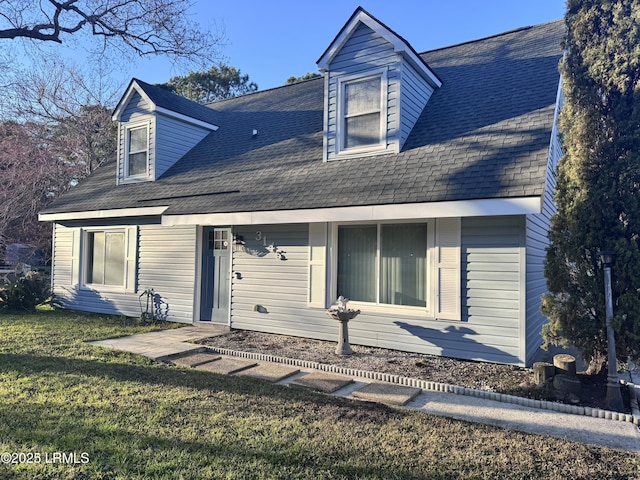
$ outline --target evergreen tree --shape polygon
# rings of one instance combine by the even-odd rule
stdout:
[[[169,82],[155,85],[197,102],[203,104],[222,99],[241,95],[258,90],[257,84],[249,81],[249,75],[241,75],[240,71],[234,67],[222,64],[211,67],[208,71],[196,72],[191,72],[185,76],[180,76],[172,77]]]
[[[568,0],[566,18],[567,31],[565,56],[561,64],[565,102],[559,119],[564,151],[558,166],[555,198],[558,209],[552,220],[545,270],[550,292],[543,297],[542,311],[550,321],[543,329],[545,344],[574,344],[590,362],[590,372],[598,372],[605,364],[607,351],[603,270],[599,258],[599,250],[614,250],[617,256],[613,269],[614,326],[618,359],[640,358],[640,2],[636,0]]]
[[[285,84],[288,85],[294,84],[299,82],[313,79],[321,77],[322,75],[316,72],[307,72],[307,73],[301,76],[295,77],[297,76],[291,76],[287,79]]]

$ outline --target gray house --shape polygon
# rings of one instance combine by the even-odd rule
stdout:
[[[555,124],[560,101],[558,64],[564,27],[561,21],[521,29],[475,41],[418,54],[406,40],[359,7],[317,62],[323,77],[201,106],[134,78],[113,113],[119,125],[118,155],[40,214],[42,220],[54,222],[53,291],[69,309],[139,316],[140,295],[150,287],[160,296],[167,320],[186,323],[210,322],[240,329],[336,340],[338,325],[324,312],[340,294],[351,299],[350,306],[363,312],[349,325],[352,343],[461,358],[528,366],[541,341],[540,295],[547,289],[542,266],[553,207],[554,170],[560,151]]]

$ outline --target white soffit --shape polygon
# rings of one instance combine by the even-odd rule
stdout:
[[[254,212],[221,213],[178,215],[163,215],[162,224],[167,226],[184,225],[236,225],[335,222],[402,220],[433,218],[515,215],[539,214],[543,205],[541,197],[520,197],[518,198],[473,200],[430,203],[417,203],[386,205],[364,206]]]

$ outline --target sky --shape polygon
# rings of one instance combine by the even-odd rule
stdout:
[[[196,0],[191,14],[202,26],[213,25],[224,28],[226,39],[222,52],[224,62],[237,68],[262,90],[283,85],[290,76],[301,76],[308,72],[317,72],[316,62],[359,5],[410,43],[417,52],[421,52],[494,35],[518,28],[561,19],[565,11],[565,2],[561,0],[325,0],[318,1],[298,0],[242,0],[238,1]],[[122,75],[128,80],[134,77],[150,83],[165,83],[171,76],[187,73],[173,69],[169,61],[159,59],[139,61],[122,70]]]

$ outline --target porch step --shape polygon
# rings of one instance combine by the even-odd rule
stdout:
[[[230,375],[252,367],[257,366],[257,362],[253,362],[229,358],[222,358],[220,359],[201,364],[195,367],[200,370],[204,370],[215,373]]]
[[[422,390],[417,388],[385,383],[372,382],[352,392],[351,395],[356,398],[363,399],[380,403],[403,406],[412,400],[420,394]]]
[[[319,372],[312,372],[291,382],[290,385],[308,388],[326,393],[332,393],[354,382],[353,379],[344,376]]]
[[[178,356],[171,358],[167,360],[177,366],[189,367],[193,368],[203,364],[221,359],[221,356],[208,352],[200,352],[192,354]]]
[[[248,376],[274,382],[274,383],[279,382],[301,371],[300,369],[286,365],[274,364],[268,363],[270,364],[261,364],[251,368],[242,371],[237,374],[240,376]]]

